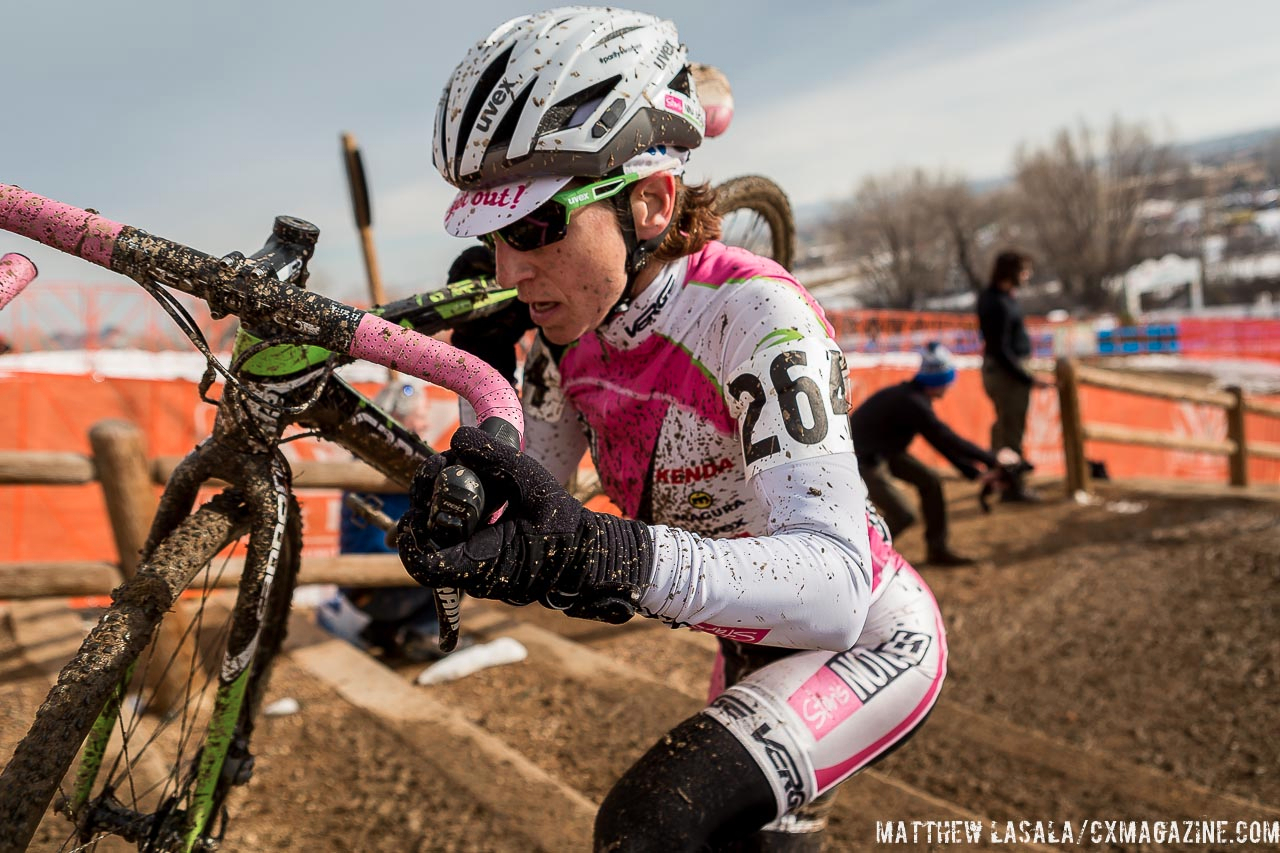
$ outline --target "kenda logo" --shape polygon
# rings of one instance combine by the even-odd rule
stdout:
[[[733,461],[726,457],[714,462],[707,462],[699,466],[689,466],[678,468],[659,469],[655,471],[655,482],[666,484],[679,484],[696,482],[713,477],[718,474],[733,468]]]
[[[481,131],[489,131],[498,112],[498,108],[509,99],[513,99],[515,95],[514,91],[517,81],[504,81],[499,83],[497,88],[491,95],[476,122],[475,128]]]

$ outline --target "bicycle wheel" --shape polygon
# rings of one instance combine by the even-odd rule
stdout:
[[[208,850],[226,826],[225,800],[231,787],[247,780],[253,764],[247,746],[273,661],[283,643],[301,544],[301,522],[296,502],[290,505],[276,570],[262,617],[263,627],[250,669],[239,685],[243,697],[223,725],[216,722],[228,707],[218,676],[231,613],[239,605],[231,591],[214,592],[227,561],[217,554],[245,533],[246,515],[238,500],[225,492],[190,516],[159,544],[134,577],[114,592],[113,602],[59,678],[0,780],[0,823],[14,838],[0,838],[0,851],[24,850],[56,793],[58,809],[73,821],[70,830],[60,830],[52,820],[41,829],[42,849],[91,850],[106,836],[118,836],[147,852]],[[189,623],[181,638],[188,655],[158,656],[152,640],[158,625],[183,590],[200,590],[202,594],[186,606]],[[181,683],[178,700],[159,714],[155,684],[174,671],[174,661],[185,659],[193,664],[165,684]],[[216,752],[220,771],[199,773]],[[82,755],[75,774],[66,774],[79,751]],[[188,814],[204,815],[193,828]]]
[[[718,195],[717,206],[722,218],[722,241],[729,245],[741,247],[759,255],[772,258],[785,268],[790,269],[795,254],[795,228],[793,215],[788,198],[779,186],[770,179],[760,176],[742,176],[727,180],[716,188]]]

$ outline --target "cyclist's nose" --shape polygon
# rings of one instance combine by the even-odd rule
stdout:
[[[534,268],[527,253],[517,251],[499,239],[494,246],[496,274],[499,283],[504,287],[514,287],[518,289],[532,278],[534,273]]]

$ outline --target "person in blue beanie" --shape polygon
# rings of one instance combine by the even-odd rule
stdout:
[[[917,513],[890,477],[908,482],[919,491],[924,519],[928,564],[939,566],[970,566],[975,560],[955,553],[949,547],[945,499],[939,475],[906,451],[917,435],[921,435],[967,479],[974,480],[998,468],[993,454],[962,438],[936,416],[932,402],[944,396],[956,379],[955,359],[947,348],[934,341],[923,352],[920,368],[911,380],[881,389],[858,406],[850,415],[851,430],[859,469],[866,484],[870,501],[879,509],[894,538],[917,521]]]

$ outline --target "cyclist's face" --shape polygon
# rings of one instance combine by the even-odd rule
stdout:
[[[626,248],[613,206],[605,201],[581,208],[572,214],[565,239],[543,247],[520,253],[499,239],[495,244],[496,274],[501,285],[518,289],[518,298],[529,305],[532,320],[552,344],[569,344],[599,326],[626,289]],[[673,212],[675,179],[667,173],[648,177],[636,184],[630,198],[638,238],[644,240],[662,233]],[[657,274],[657,265],[651,265],[637,278],[637,293]]]
[[[626,285],[624,240],[613,209],[609,204],[597,203],[577,211],[571,219],[565,239],[538,249],[520,252],[498,239],[495,248],[498,281],[504,286],[517,288],[519,299],[529,305],[532,320],[553,344],[569,344],[598,326],[620,297]]]

